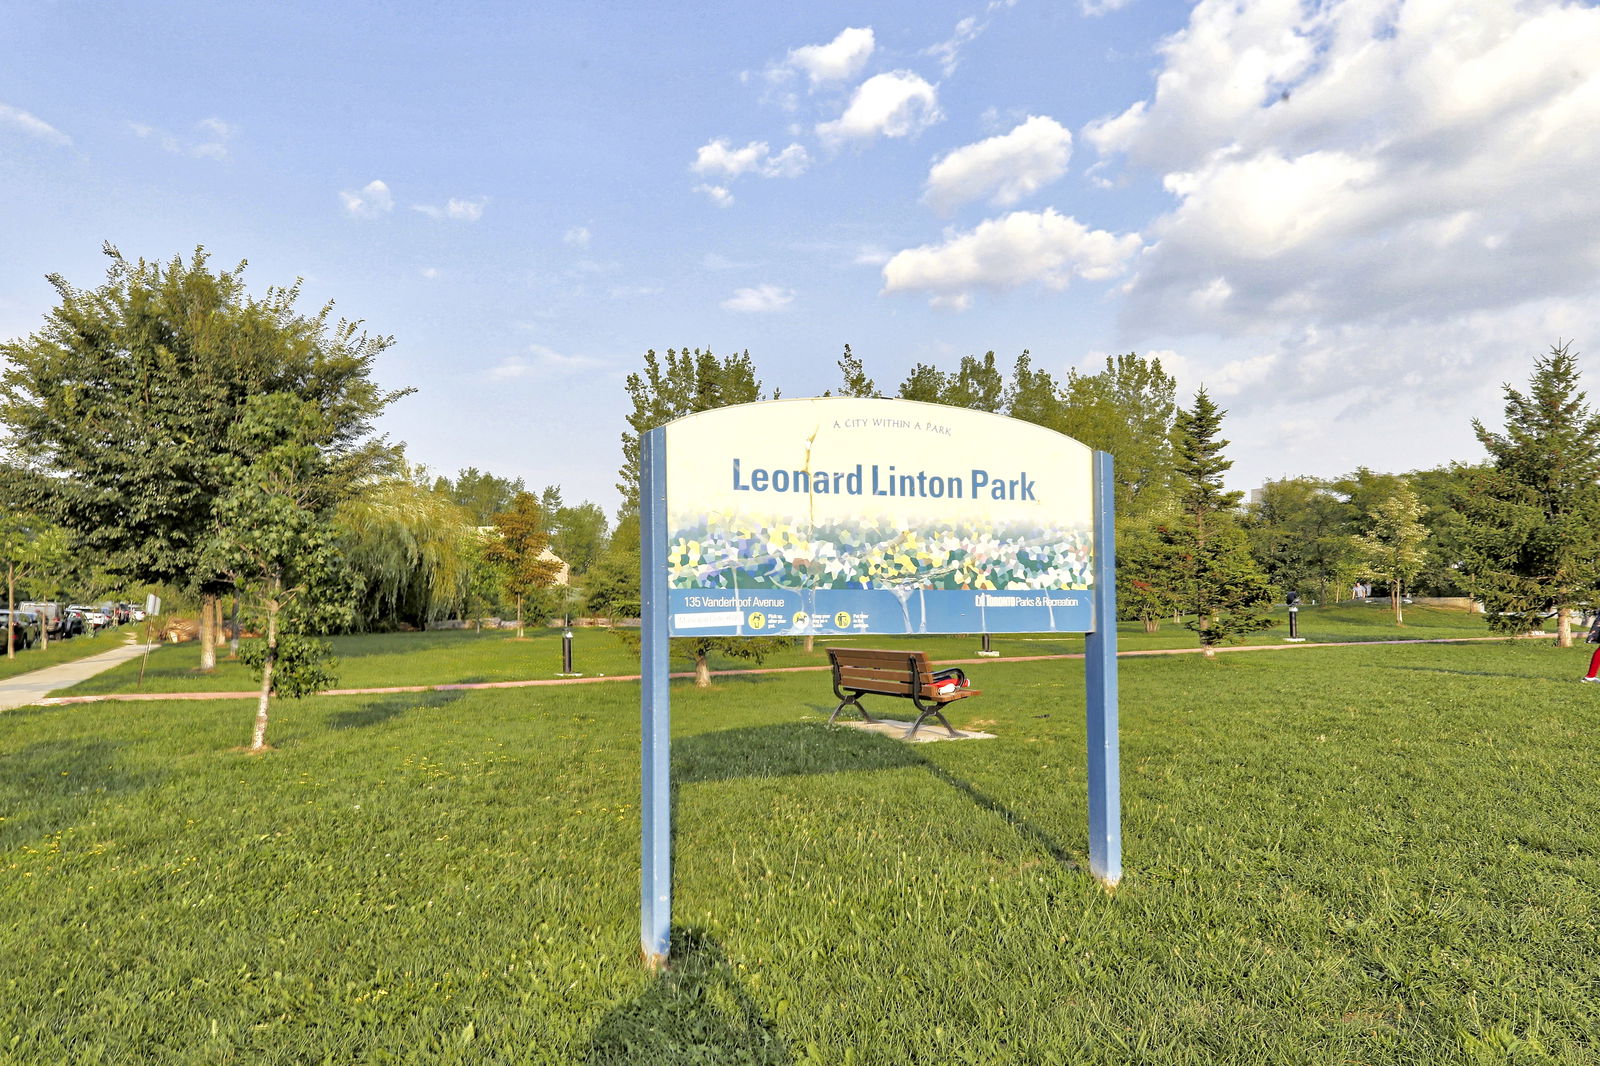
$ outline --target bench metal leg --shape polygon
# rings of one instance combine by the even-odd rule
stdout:
[[[921,713],[905,736],[905,740],[914,737],[919,727],[930,717],[935,717],[946,729],[952,738],[958,738],[962,735],[953,728],[943,714],[941,709],[937,705],[925,709],[921,709]]]
[[[853,693],[843,700],[830,716],[828,724],[833,724],[840,713],[848,707],[853,705],[864,721],[868,723],[875,723],[875,721],[865,709],[860,700],[861,693]]]

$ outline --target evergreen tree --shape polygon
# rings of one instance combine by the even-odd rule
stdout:
[[[1217,643],[1235,642],[1275,624],[1268,614],[1273,588],[1252,555],[1235,511],[1243,494],[1223,489],[1222,476],[1233,464],[1222,456],[1228,441],[1218,437],[1223,414],[1201,388],[1192,409],[1177,411],[1173,436],[1178,514],[1159,527],[1160,538],[1172,557],[1170,590],[1185,613],[1195,616],[1184,624],[1197,632],[1206,657],[1212,656]]]
[[[1591,604],[1600,585],[1600,419],[1580,389],[1576,356],[1567,343],[1554,345],[1547,356],[1537,358],[1527,394],[1505,385],[1505,430],[1496,433],[1474,419],[1473,429],[1490,456],[1490,465],[1461,502],[1466,526],[1463,568],[1484,604],[1489,625],[1502,631],[1519,632],[1538,627],[1549,611],[1557,612],[1559,646],[1570,646],[1572,610]]]

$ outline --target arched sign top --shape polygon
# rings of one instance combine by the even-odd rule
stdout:
[[[1054,431],[1005,416],[906,400],[829,397],[750,403],[691,415],[663,426],[665,484],[663,505],[670,631],[675,635],[840,633],[1080,632],[1092,629],[1095,544],[1093,454],[1088,447]]]

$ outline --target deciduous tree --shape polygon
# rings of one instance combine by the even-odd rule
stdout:
[[[1402,601],[1409,583],[1421,568],[1426,558],[1425,544],[1429,532],[1419,519],[1422,509],[1416,495],[1403,480],[1391,495],[1377,504],[1369,513],[1371,524],[1369,530],[1355,542],[1371,575],[1388,583],[1395,625],[1403,625]]]
[[[231,488],[227,479],[246,456],[230,453],[231,432],[251,397],[283,391],[315,406],[325,421],[320,449],[350,485],[396,457],[393,448],[372,433],[373,420],[407,390],[385,391],[371,380],[372,365],[393,339],[364,333],[360,323],[331,319],[331,303],[312,316],[298,312],[299,284],[253,297],[245,289],[243,263],[229,271],[214,271],[204,250],[165,262],[129,261],[107,244],[111,265],[104,285],[81,290],[56,274],[49,277],[59,300],[38,333],[0,346],[6,367],[0,378],[0,422],[9,430],[12,455],[40,489],[37,504],[80,536],[113,572],[136,581],[176,585],[200,594],[206,619],[224,585],[220,575],[201,566],[218,499]],[[214,664],[214,641],[203,632],[202,662]]]
[[[561,565],[547,553],[550,542],[544,511],[538,498],[527,492],[520,492],[512,499],[509,508],[494,517],[494,533],[485,543],[485,556],[503,567],[505,589],[516,601],[518,637],[525,636],[523,610],[525,602],[540,591],[552,587]]]
[[[264,636],[241,644],[240,657],[259,672],[260,690],[249,752],[265,751],[272,695],[298,699],[334,682],[328,646],[314,635],[350,621],[352,593],[348,570],[338,549],[340,536],[331,514],[344,489],[344,477],[324,447],[329,431],[326,416],[314,403],[284,392],[249,397],[229,435],[227,490],[216,503],[205,563],[215,572],[225,574],[263,626]]]

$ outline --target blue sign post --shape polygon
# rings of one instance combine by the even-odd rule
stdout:
[[[642,759],[641,944],[646,963],[658,968],[669,958],[672,890],[668,646],[671,636],[1086,632],[1090,872],[1109,887],[1121,880],[1112,457],[1036,425],[982,412],[905,401],[839,397],[746,404],[692,415],[641,435]]]

